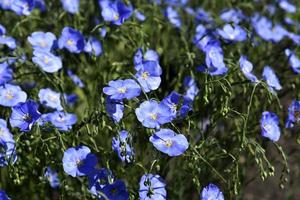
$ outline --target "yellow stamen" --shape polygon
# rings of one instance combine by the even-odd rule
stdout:
[[[165,144],[167,147],[171,147],[172,146],[172,142],[169,138],[166,142],[165,140]]]
[[[71,46],[75,43],[74,42],[72,39],[69,39],[67,42],[68,45]]]
[[[7,91],[6,96],[5,94],[6,99],[11,100],[14,96],[12,92],[11,91]]]
[[[47,64],[48,64],[50,60],[49,59],[46,55],[44,58],[44,63]]]
[[[128,90],[124,87],[120,87],[122,88],[118,88],[119,93],[125,94],[124,93]]]
[[[157,120],[157,114],[155,113],[151,113],[153,114],[150,114],[151,119],[153,120]]]
[[[115,22],[117,19],[118,21],[120,17],[117,13],[114,17]]]
[[[149,73],[147,72],[143,72],[142,74],[142,78],[145,79],[147,79],[149,77]]]

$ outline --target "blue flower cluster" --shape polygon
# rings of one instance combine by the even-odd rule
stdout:
[[[203,91],[198,77],[211,78],[212,82],[217,82],[229,75],[236,74],[253,88],[253,95],[257,86],[262,84],[268,93],[276,98],[284,86],[279,69],[268,65],[268,59],[262,67],[262,72],[258,73],[256,64],[249,51],[241,49],[233,53],[228,51],[228,47],[244,43],[256,47],[265,42],[274,44],[286,41],[296,46],[300,44],[300,36],[283,25],[271,20],[273,9],[280,9],[289,16],[297,12],[297,7],[287,0],[277,0],[275,8],[269,7],[270,12],[268,16],[257,12],[248,15],[238,8],[233,8],[222,10],[217,21],[210,12],[200,8],[189,7],[189,0],[152,0],[151,3],[160,8],[161,14],[181,38],[187,33],[184,26],[185,17],[192,18],[195,23],[190,42],[187,47],[195,48],[195,53],[187,52],[192,64],[197,66],[195,74],[192,69],[190,74],[178,77],[175,81],[182,81],[182,88],[172,88],[165,93],[160,93],[164,85],[169,85],[165,82],[166,62],[161,62],[164,51],[159,47],[150,48],[151,44],[138,42],[133,51],[128,54],[131,68],[126,69],[131,73],[108,76],[101,91],[106,95],[103,110],[116,128],[109,144],[114,154],[125,167],[136,162],[137,153],[134,131],[124,124],[137,122],[138,131],[147,132],[147,142],[160,158],[169,159],[180,156],[185,159],[189,151],[194,151],[193,135],[178,126],[176,122],[184,123],[189,120],[196,104],[204,93],[208,91],[206,85],[210,84],[206,79]],[[87,88],[86,80],[82,80],[68,60],[68,56],[74,56],[77,60],[84,56],[88,59],[96,59],[104,54],[103,45],[109,30],[120,27],[133,16],[141,24],[150,17],[134,7],[135,3],[121,0],[98,0],[97,2],[101,17],[97,19],[100,25],[97,35],[92,31],[88,31],[75,23],[61,27],[58,32],[47,32],[39,30],[26,35],[26,41],[30,46],[29,51],[18,51],[25,45],[23,41],[17,41],[4,26],[0,24],[0,47],[7,56],[0,62],[0,105],[2,109],[0,123],[0,167],[10,166],[16,163],[18,159],[17,150],[18,146],[11,131],[18,132],[42,131],[63,134],[72,130],[81,117],[70,111],[78,96],[72,93],[68,94],[61,88],[55,85],[47,86],[37,83],[33,87],[36,91],[19,82],[15,75],[20,64],[28,62],[41,74],[51,80],[66,76],[76,89],[81,91]],[[80,179],[84,177],[88,179],[88,191],[100,200],[129,200],[131,189],[127,189],[126,181],[115,178],[109,167],[101,168],[98,152],[93,153],[87,143],[70,141],[71,147],[66,149],[63,145],[63,155],[61,159],[63,170],[69,176]],[[163,178],[163,174],[152,174],[152,166],[150,171],[144,170],[139,183],[138,195],[141,200],[167,200],[167,182]],[[35,12],[47,12],[47,3],[43,0],[0,0],[0,9],[26,17]],[[260,110],[261,118],[256,120],[260,125],[261,136],[275,142],[279,141],[281,135],[280,118],[275,112]],[[297,48],[293,49],[289,46],[282,49],[287,64],[295,74],[300,74],[300,59],[297,54]],[[285,123],[285,128],[292,128],[300,122],[300,101],[294,99],[288,109],[288,116]],[[217,185],[210,183],[200,191],[200,200],[224,200],[224,195]],[[81,0],[61,0],[60,2],[65,14],[80,17]],[[43,175],[52,188],[60,188],[61,180],[56,169],[49,166],[43,166],[45,170]],[[4,191],[0,190],[0,199],[10,199]],[[296,26],[296,22],[285,17],[286,24]],[[250,108],[244,121],[246,130],[250,111]],[[230,60],[231,53],[236,55],[236,61]],[[81,122],[89,128],[88,119]],[[127,116],[133,114],[135,122]],[[102,127],[96,119],[94,125]],[[267,109],[260,105],[256,105],[262,109]],[[276,110],[275,106],[269,109]],[[211,112],[216,112],[217,108]]]

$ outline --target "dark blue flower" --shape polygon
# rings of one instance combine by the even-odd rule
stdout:
[[[131,15],[133,11],[133,10],[131,6],[127,6],[122,2],[118,0],[114,1],[108,0],[99,0],[99,3],[102,9],[102,11],[101,13],[104,20],[105,21],[110,22],[113,24],[118,25],[122,25],[126,19],[128,19]]]
[[[143,89],[146,93],[152,91],[150,90],[155,90],[159,88],[161,82],[161,78],[160,76],[162,73],[161,67],[158,65],[156,61],[145,61],[147,62],[143,62],[141,69],[137,72],[135,76],[136,76],[138,81],[143,88]]]
[[[74,71],[68,70],[67,73],[68,75],[72,80],[74,84],[81,88],[85,87],[84,83],[82,81],[77,75],[72,72]]]
[[[61,49],[66,48],[69,52],[74,53],[79,53],[83,51],[85,46],[85,42],[84,37],[81,32],[70,27],[65,27],[62,31],[61,35],[58,41],[58,47]]]
[[[271,112],[266,111],[262,113],[262,116],[260,121],[261,127],[261,133],[263,137],[266,137],[275,142],[279,140],[280,136],[279,119],[277,115]]]
[[[33,52],[34,58],[33,56],[32,61],[36,64],[44,71],[49,73],[53,73],[56,72],[62,68],[62,62],[61,58],[47,51],[36,50]]]
[[[267,66],[265,66],[263,70],[263,74],[262,74],[264,79],[267,83],[271,92],[276,92],[273,90],[281,90],[282,88],[282,86],[281,86],[278,78],[275,73],[272,69],[271,67]]]
[[[168,6],[165,11],[165,15],[172,25],[176,27],[176,28],[180,28],[182,23],[181,24],[181,19],[179,14],[178,11],[173,8],[174,7]]]
[[[37,31],[39,32],[34,32],[27,38],[29,42],[32,46],[34,50],[46,51],[50,51],[53,47],[54,44],[56,40],[56,36],[53,33],[49,32],[41,32]]]
[[[60,183],[57,172],[51,169],[52,168],[48,166],[45,171],[44,176],[49,182],[50,186],[53,188],[58,188],[60,185]]]
[[[77,121],[77,116],[74,114],[66,113],[62,111],[56,111],[52,113],[48,113],[45,117],[45,118],[49,123],[50,121],[52,125],[58,129],[62,131],[70,131],[68,130],[72,129],[72,125],[74,125]]]
[[[12,127],[17,127],[21,129],[19,130],[26,132],[30,131],[32,127],[38,119],[39,119],[41,115],[38,110],[38,104],[32,100],[28,100],[24,103],[20,103],[13,107],[12,108],[12,112],[10,118],[10,123]]]
[[[100,168],[102,169],[96,169],[91,173],[88,175],[88,179],[89,185],[88,187],[90,192],[96,196],[98,196],[98,191],[101,191],[104,187],[110,183],[112,183],[114,179],[114,177],[111,171],[105,168]]]
[[[144,126],[148,128],[159,128],[160,126],[173,120],[173,114],[171,109],[167,106],[154,100],[149,100],[140,104],[140,105],[135,111],[137,118],[142,124]]]
[[[10,107],[14,106],[21,102],[25,102],[27,98],[27,94],[18,86],[16,85],[6,84],[2,86],[0,86],[0,105]]]
[[[245,56],[241,56],[239,60],[239,62],[240,68],[245,77],[248,79],[252,82],[258,82],[258,80],[256,76],[252,73],[253,67],[252,63],[248,60],[247,59]]]
[[[70,13],[74,14],[79,12],[79,8],[80,0],[61,0],[61,2],[63,6],[64,10]]]
[[[61,94],[50,89],[51,88],[46,88],[44,89],[40,89],[39,93],[38,94],[39,99],[41,103],[47,107],[52,108],[57,110],[61,110],[63,109],[61,105],[61,99],[60,101]]]
[[[148,174],[144,174],[141,178],[140,182],[139,183],[139,194],[140,200],[166,200],[167,196],[167,192],[165,188],[166,184],[164,180],[158,175]]]
[[[177,134],[173,131],[169,129],[162,129],[152,135],[149,140],[153,144],[156,149],[170,156],[178,156],[182,154],[186,151],[189,146],[189,144],[186,138],[183,134]]]
[[[131,99],[140,95],[141,90],[139,85],[132,79],[125,79],[127,80],[122,80],[110,81],[108,85],[110,85],[108,87],[104,87],[103,90],[103,92],[107,95],[109,95],[112,100],[121,100],[126,98],[127,99]]]
[[[8,197],[4,190],[0,190],[0,199],[3,200],[10,200],[12,199]]]
[[[289,60],[289,62],[291,66],[291,67],[295,73],[298,73],[296,74],[300,73],[300,60],[295,53],[296,52],[291,51],[290,49],[286,49],[285,52],[285,53]]]
[[[230,41],[239,41],[237,42],[245,41],[247,38],[247,34],[245,30],[239,26],[237,25],[226,24],[222,29],[218,29],[218,34],[224,39]]]
[[[106,110],[109,115],[115,123],[117,123],[123,118],[124,106],[123,102],[119,100],[113,100],[108,96],[106,99]]]
[[[64,153],[62,161],[63,163],[63,168],[65,172],[66,173],[74,177],[79,176],[84,176],[90,174],[95,168],[98,162],[97,157],[93,154],[91,152],[89,148],[85,146],[79,146],[75,147],[72,147],[66,150]]]
[[[299,121],[300,123],[300,101],[298,101],[294,100],[290,105],[288,109],[288,120],[287,118],[285,126],[286,128],[290,128],[294,127],[294,125],[298,123]]]
[[[131,146],[131,138],[127,131],[125,130],[121,130],[117,136],[112,138],[112,149],[117,153],[119,158],[124,162],[130,163],[131,162],[134,160],[134,152],[132,147]]]
[[[224,200],[224,196],[222,192],[217,186],[213,184],[209,184],[208,186],[204,187],[201,193],[201,200]]]
[[[30,15],[30,14],[34,7],[34,1],[32,0],[13,0],[11,5],[10,8],[12,10],[17,14],[20,15]]]
[[[99,56],[101,55],[103,51],[102,49],[102,45],[100,41],[94,37],[89,37],[88,41],[85,44],[84,51],[90,54],[91,55]]]
[[[103,197],[99,199],[101,200],[108,200],[106,199],[113,200],[129,200],[129,192],[127,191],[125,183],[121,180],[116,180],[115,182],[111,184],[105,185],[101,191],[105,196],[106,198]]]

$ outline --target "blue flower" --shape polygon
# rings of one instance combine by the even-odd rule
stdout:
[[[68,12],[74,14],[79,12],[79,7],[80,1],[78,0],[61,0],[62,6],[63,4],[63,9]]]
[[[101,55],[103,51],[102,49],[102,45],[100,41],[94,37],[89,37],[88,41],[85,44],[84,51],[90,54],[91,55],[99,56]]]
[[[131,146],[131,138],[127,131],[125,130],[121,130],[117,136],[112,138],[112,149],[117,153],[119,158],[124,162],[126,161],[128,163],[132,162],[134,159],[134,152],[132,147]]]
[[[7,127],[7,124],[5,120],[1,119],[0,120],[0,162],[0,167],[2,167],[7,166],[10,162],[10,164],[14,164],[16,162],[17,158],[15,146],[15,142],[12,135]]]
[[[81,79],[75,74],[72,72],[74,71],[68,70],[67,71],[68,76],[72,79],[73,83],[79,87],[82,88],[85,86]]]
[[[69,94],[64,93],[63,95],[65,100],[68,105],[73,106],[76,102],[78,99],[78,95],[73,93]]]
[[[244,19],[245,19],[245,17],[241,10],[233,8],[232,9],[228,9],[223,11],[222,12],[220,16],[220,17],[223,21],[228,23],[232,22],[236,24],[237,24]]]
[[[21,129],[19,130],[26,132],[30,131],[32,127],[38,119],[39,119],[41,115],[38,110],[38,104],[32,100],[28,100],[24,103],[20,103],[13,107],[12,108],[12,112],[10,118],[10,123],[12,127],[17,127]]]
[[[161,103],[161,104],[154,100],[149,100],[140,104],[140,105],[135,111],[137,118],[142,124],[144,126],[148,128],[159,128],[161,124],[162,125],[166,123],[171,122],[173,118],[173,114],[171,109],[167,106]]]
[[[167,196],[167,192],[165,188],[166,184],[164,180],[158,175],[148,174],[144,174],[141,178],[140,182],[139,183],[139,194],[140,200],[166,200]]]
[[[174,91],[173,90],[170,94],[161,101],[161,104],[163,104],[171,109],[173,117],[174,118],[176,118],[177,112],[179,108],[181,102],[182,96],[176,92]]]
[[[26,16],[30,15],[30,14],[34,7],[34,1],[32,0],[13,0],[11,5],[10,8],[12,10],[17,14],[20,15],[26,15]]]
[[[205,56],[206,66],[209,74],[213,76],[216,75],[222,75],[226,73],[227,73],[228,69],[225,65],[224,61],[222,48],[220,47],[218,43],[213,43],[206,46]]]
[[[161,82],[161,78],[160,76],[162,73],[161,67],[158,65],[156,61],[145,61],[147,62],[143,62],[142,67],[136,74],[135,76],[136,76],[138,81],[143,88],[145,92],[150,92],[151,90],[155,90],[159,88]]]
[[[81,32],[70,27],[65,27],[62,31],[61,36],[58,41],[58,47],[61,49],[66,48],[69,52],[74,53],[79,53],[83,51],[85,46],[85,42],[84,37]]]
[[[13,138],[13,135],[12,135],[7,127],[7,123],[4,119],[0,119],[0,141],[2,142],[11,141],[15,140]]]
[[[2,85],[12,80],[13,78],[13,71],[10,67],[6,62],[2,62],[4,63],[0,63],[0,85]]]
[[[108,200],[106,199],[113,200],[129,200],[129,194],[126,188],[126,187],[125,183],[121,180],[116,180],[114,183],[105,185],[101,191],[106,197],[106,198],[103,197],[99,199],[102,200]]]
[[[289,13],[295,13],[297,8],[296,7],[296,6],[291,3],[287,0],[279,0],[279,6],[284,10]]]
[[[65,172],[73,177],[80,176],[84,176],[90,174],[95,168],[98,162],[96,155],[92,154],[90,149],[88,147],[84,146],[78,146],[76,147],[72,147],[67,149],[64,153],[62,161],[63,163],[63,168]]]
[[[300,101],[298,101],[294,100],[290,105],[288,109],[288,119],[286,121],[285,127],[288,128],[293,128],[296,123],[300,122]]]
[[[13,140],[0,140],[0,167],[4,167],[10,164],[14,164],[16,162],[17,158],[15,146],[15,141]]]
[[[0,44],[6,45],[8,48],[13,50],[17,47],[16,42],[16,40],[12,37],[4,35],[3,35],[1,36],[0,37]]]
[[[48,113],[46,116],[46,120],[52,124],[53,126],[62,131],[69,131],[71,128],[72,130],[72,125],[74,125],[77,121],[77,116],[74,114],[67,113],[60,111],[56,111],[52,113]]]
[[[44,71],[49,73],[53,73],[56,72],[62,68],[62,62],[60,57],[58,57],[51,53],[46,51],[35,50],[33,53],[34,57],[33,56],[32,61],[36,64]]]
[[[49,182],[50,186],[53,188],[58,188],[60,185],[60,183],[57,172],[51,169],[52,168],[48,166],[45,171],[44,176]]]
[[[174,9],[170,6],[168,6],[165,11],[165,15],[172,25],[176,27],[176,28],[180,28],[181,26],[181,19],[179,13],[178,14],[177,10]]]
[[[131,6],[127,6],[122,2],[118,0],[114,1],[106,0],[99,0],[99,3],[102,9],[102,11],[101,13],[104,20],[105,21],[110,22],[113,24],[118,25],[122,25],[126,19],[128,19],[131,15],[133,11],[132,7]]]
[[[215,40],[214,39],[206,28],[201,24],[199,24],[196,28],[196,33],[193,39],[193,43],[201,50],[204,52],[206,51],[206,48],[209,43],[213,43],[211,42]]]
[[[141,13],[140,11],[136,10],[135,9],[134,13],[137,20],[141,21],[145,21],[146,20],[146,16]]]
[[[63,109],[61,105],[61,99],[60,101],[61,94],[50,89],[50,88],[46,88],[44,89],[40,89],[40,90],[38,94],[39,99],[41,103],[42,104],[50,108],[52,108],[58,110],[63,110]]]
[[[15,0],[0,0],[0,7],[4,10],[10,10],[13,2]]]
[[[204,187],[201,193],[201,200],[224,200],[224,197],[222,191],[220,191],[220,190],[217,186],[213,184],[209,184],[208,186]]]
[[[46,11],[46,5],[44,0],[34,0],[34,7],[38,9],[41,9],[39,10],[43,12]]]
[[[106,99],[106,110],[109,115],[115,123],[117,123],[123,118],[124,106],[123,102],[118,100],[113,100],[108,96]]]
[[[267,137],[268,138],[272,141],[275,142],[279,140],[280,136],[279,119],[277,115],[271,112],[266,111],[262,113],[262,116],[260,121],[261,127],[261,133],[263,137]]]
[[[4,190],[0,190],[0,199],[3,200],[10,200],[12,199],[8,197]]]
[[[252,24],[257,34],[263,39],[267,41],[279,42],[280,41],[286,36],[287,36],[288,32],[281,26],[282,25],[276,24],[273,26],[272,22],[267,18],[263,16],[258,16],[260,15],[256,14],[252,17]]]
[[[27,94],[18,86],[17,85],[5,84],[4,86],[0,87],[0,105],[10,107],[14,106],[21,102],[25,102],[27,98]]]
[[[287,56],[292,69],[293,69],[294,72],[298,74],[299,72],[300,74],[300,59],[296,56],[295,52],[291,51],[290,49],[286,49],[285,52],[286,56]]]
[[[98,191],[100,191],[107,185],[112,182],[113,182],[114,178],[114,177],[111,171],[105,168],[100,168],[102,169],[95,169],[93,172],[89,173],[88,178],[89,185],[88,186],[90,192],[96,196],[100,195],[99,194]]]
[[[258,82],[258,80],[256,76],[252,73],[253,67],[252,63],[248,60],[247,61],[247,57],[243,56],[241,56],[239,60],[239,62],[240,68],[245,77],[251,81],[252,82]]]
[[[170,156],[178,156],[182,154],[186,151],[189,146],[189,144],[186,138],[183,134],[177,134],[173,131],[169,129],[162,129],[152,135],[149,140],[153,144],[156,149]]]
[[[186,97],[184,98],[190,99],[192,102],[197,95],[198,95],[199,91],[199,89],[197,85],[195,80],[191,77],[190,76],[186,76],[184,79],[184,86],[186,90],[186,92],[184,96]]]
[[[107,95],[109,95],[112,100],[121,100],[126,98],[127,99],[131,99],[140,95],[141,90],[140,87],[134,80],[130,79],[125,79],[127,80],[122,80],[110,81],[108,85],[110,85],[108,87],[104,87],[103,90],[103,92]]]
[[[231,41],[239,41],[239,42],[243,41],[247,39],[247,34],[245,30],[239,26],[237,25],[231,26],[233,25],[227,24],[225,25],[224,25],[223,29],[218,29],[218,33],[223,39]]]
[[[271,67],[267,66],[265,66],[263,70],[263,77],[264,79],[267,83],[271,92],[274,92],[274,88],[276,90],[280,90],[282,89],[282,85],[281,87],[279,80],[276,75],[274,71],[273,71]]]
[[[136,71],[140,71],[138,70],[142,69],[144,63],[146,63],[148,61],[155,61],[158,66],[156,67],[159,68],[160,68],[159,63],[159,56],[157,52],[151,49],[148,49],[143,56],[143,52],[141,48],[139,48],[135,54],[134,57],[134,63]]]
[[[32,46],[34,50],[46,51],[50,51],[53,47],[54,44],[56,40],[56,36],[53,33],[49,32],[41,32],[37,31],[39,32],[34,32],[27,38],[29,42]]]
[[[1,23],[0,25],[0,36],[7,34],[6,33],[6,29]]]

